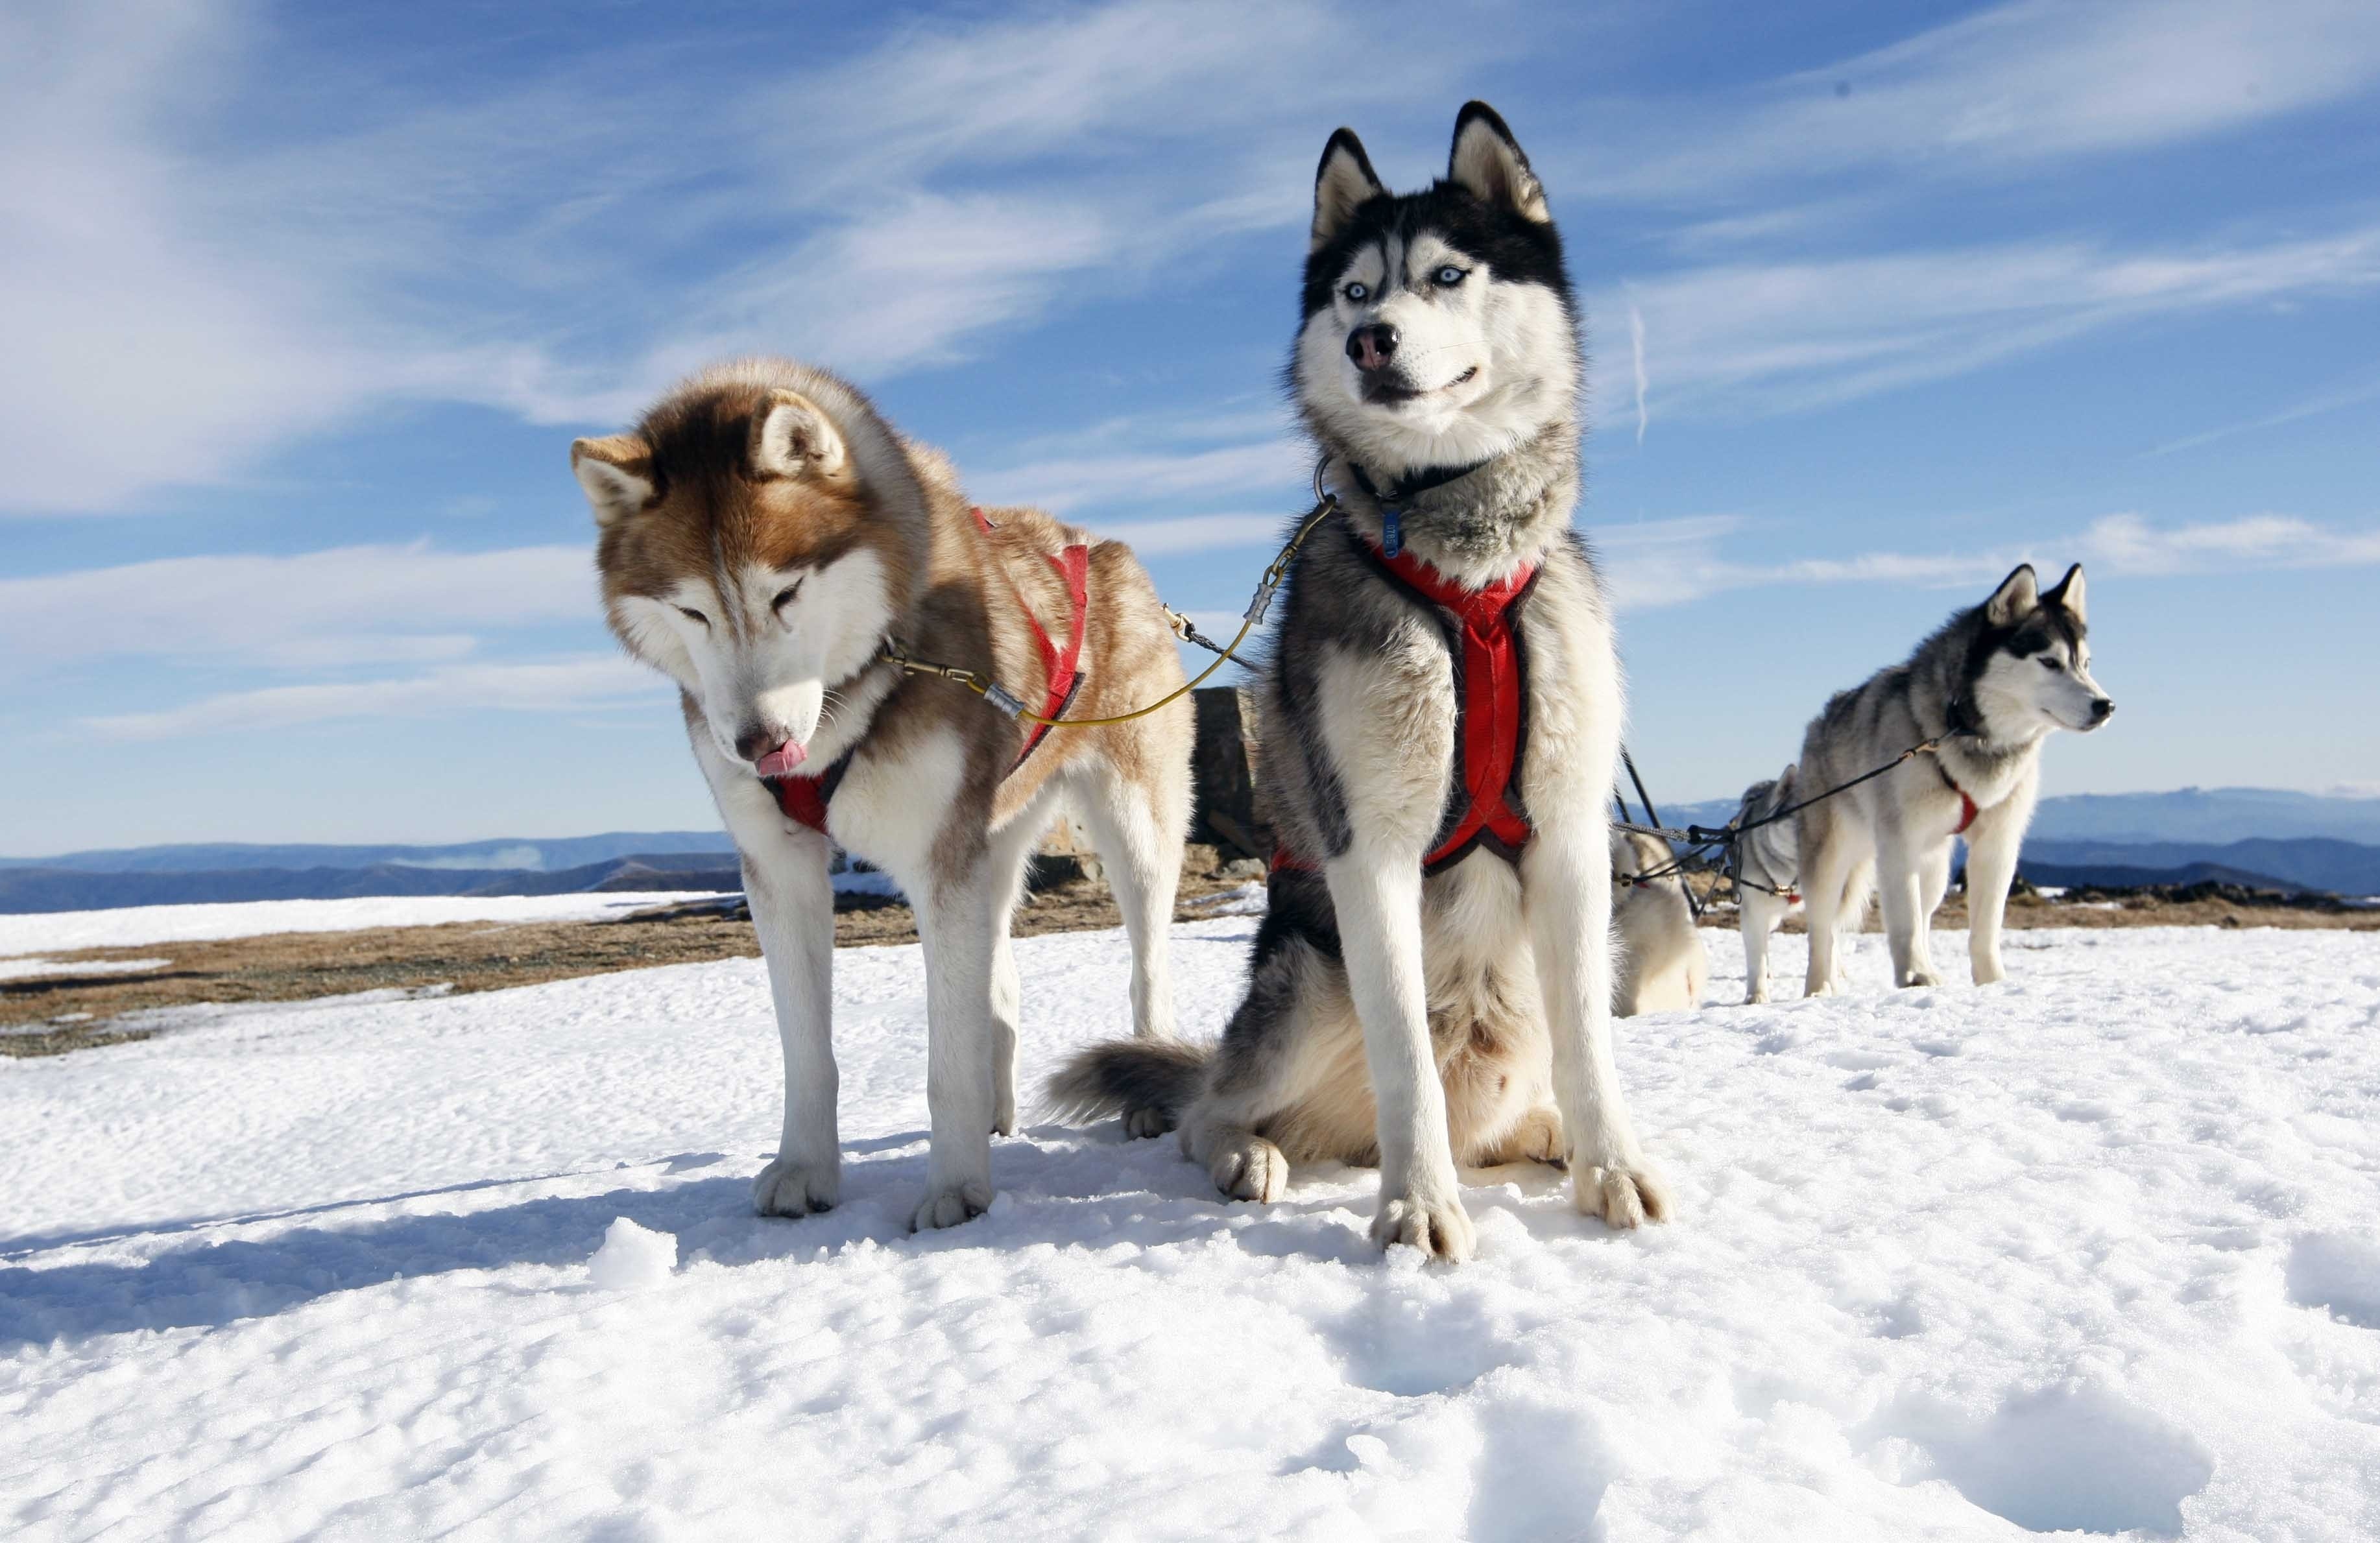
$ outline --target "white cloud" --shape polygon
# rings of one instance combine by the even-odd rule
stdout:
[[[468,654],[479,631],[601,617],[589,549],[559,544],[455,554],[416,544],[344,547],[289,556],[239,554],[175,558],[0,581],[0,653],[25,665],[118,656],[225,661],[273,669],[311,668],[370,662],[429,662]]]
[[[1303,443],[1285,438],[1193,451],[1169,452],[1160,450],[1047,459],[973,476],[970,480],[979,495],[990,501],[1037,504],[1062,513],[1089,505],[1137,507],[1152,502],[1294,487],[1308,480],[1312,468],[1309,453]]]
[[[477,710],[550,713],[653,702],[675,689],[651,671],[616,654],[588,654],[552,662],[452,666],[422,675],[387,680],[275,686],[220,695],[166,711],[85,718],[83,725],[104,737],[131,740],[181,738],[206,734],[285,728],[310,723],[358,719],[442,718]]]
[[[2153,577],[2194,572],[2380,565],[2380,528],[2343,531],[2293,516],[2261,514],[2235,520],[2156,527],[2134,513],[2103,516],[2082,532],[1975,551],[1928,553],[1878,553],[1773,563],[1748,562],[1728,553],[1747,525],[1738,516],[1696,516],[1590,532],[1607,584],[1619,610],[1645,610],[1687,603],[1734,590],[1877,583],[1929,589],[1973,589],[1979,594],[2022,561],[2046,567],[2080,560],[2102,575]]]
[[[1090,520],[1089,525],[1096,534],[1129,544],[1141,557],[1277,544],[1285,540],[1290,517],[1281,513],[1218,513],[1142,520]]]
[[[1662,374],[1670,412],[1783,412],[1829,405],[1903,384],[1952,375],[2100,329],[2150,318],[2301,297],[2368,291],[2380,284],[2380,225],[2319,237],[2242,246],[2125,251],[2075,242],[2015,244],[1776,264],[1724,263],[1634,282],[1601,298],[1596,308],[1609,313],[1643,308],[1649,363]],[[1595,392],[1599,400],[1624,400],[1632,383],[1621,362],[1606,358]]]
[[[2380,79],[2380,10],[2362,0],[2023,0],[1961,18],[1898,43],[1759,86],[1737,103],[1703,101],[1665,110],[1662,103],[1624,103],[1613,120],[1646,124],[1643,150],[1621,139],[1615,153],[1578,166],[1582,185],[1600,194],[1669,201],[1804,176],[1896,165],[1919,174],[2001,178],[2049,160],[2173,145],[2347,99]]]

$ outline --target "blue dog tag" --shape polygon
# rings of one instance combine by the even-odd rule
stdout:
[[[1395,507],[1384,504],[1380,507],[1383,525],[1383,551],[1388,557],[1394,558],[1400,553],[1402,546],[1400,520],[1401,511]]]

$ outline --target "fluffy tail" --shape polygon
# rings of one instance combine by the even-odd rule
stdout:
[[[1198,1093],[1211,1051],[1208,1047],[1168,1039],[1115,1040],[1082,1051],[1051,1077],[1044,1091],[1049,1114],[1071,1124],[1148,1111],[1160,1112],[1168,1123],[1174,1122]]]

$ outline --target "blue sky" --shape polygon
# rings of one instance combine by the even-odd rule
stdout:
[[[1306,476],[1280,395],[1316,156],[1334,126],[1354,125],[1390,181],[1418,186],[1440,170],[1454,109],[1475,94],[1503,110],[1546,180],[1591,318],[1594,426],[1583,516],[1621,601],[1637,759],[1664,797],[1724,795],[1784,762],[1823,697],[1888,662],[2020,559],[2090,565],[2098,674],[2124,708],[2107,732],[2052,747],[2051,793],[2240,784],[2380,792],[2380,6],[2359,3],[1434,5],[764,6],[58,4],[0,12],[0,422],[13,475],[0,497],[0,853],[193,839],[437,840],[710,824],[668,688],[619,658],[599,621],[568,440],[618,427],[679,371],[725,353],[786,351],[853,374],[906,430],[948,447],[979,497],[1037,502],[1136,542],[1173,604],[1235,614]]]

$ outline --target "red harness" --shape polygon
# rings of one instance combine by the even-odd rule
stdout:
[[[1071,704],[1083,681],[1079,666],[1087,617],[1087,545],[1077,543],[1045,557],[1065,583],[1069,604],[1068,637],[1062,647],[1053,641],[1020,589],[1014,590],[1040,652],[1047,690],[1040,717],[1058,720]],[[772,784],[782,811],[789,818],[819,832],[825,832],[829,804],[846,770],[853,752],[848,750],[817,776],[795,776],[775,780]],[[1032,723],[1021,750],[1008,771],[1013,774],[1050,732],[1050,723]],[[970,510],[983,532],[997,529],[978,505]]]
[[[1458,730],[1450,808],[1437,842],[1423,859],[1425,872],[1438,872],[1482,844],[1514,864],[1533,833],[1517,785],[1526,741],[1525,658],[1512,612],[1537,577],[1538,567],[1528,565],[1478,590],[1460,587],[1406,552],[1389,556],[1366,542],[1367,553],[1406,592],[1452,616],[1457,630]],[[1284,847],[1277,849],[1272,867],[1310,869],[1316,865]]]
[[[1973,824],[1979,813],[1978,807],[1969,793],[1960,785],[1937,757],[1933,763],[1947,787],[1960,796],[1961,805],[1961,817],[1953,831],[1952,835],[1962,835]]]

